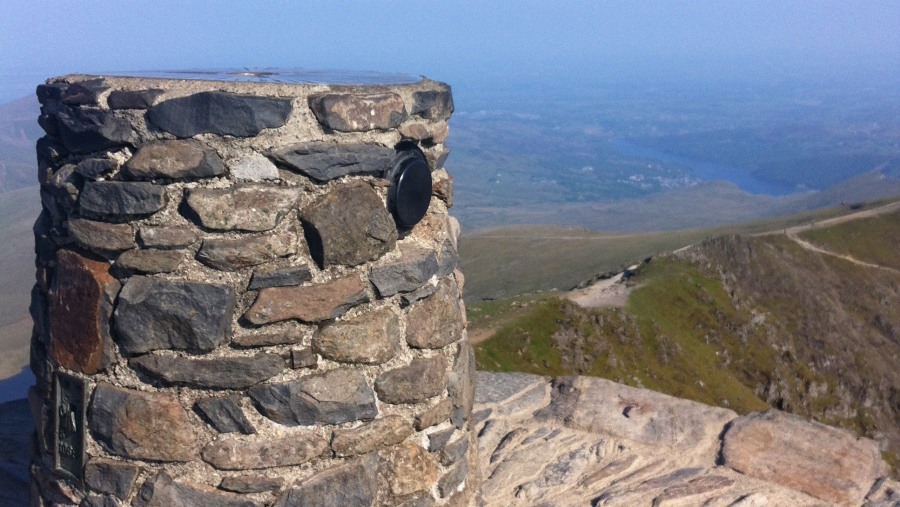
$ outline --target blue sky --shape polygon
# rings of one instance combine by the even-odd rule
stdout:
[[[466,1],[433,2],[346,0],[306,2],[266,1],[3,0],[0,11],[0,101],[31,93],[37,80],[62,73],[157,69],[256,67],[297,67],[395,71],[420,74],[454,83],[492,83],[512,79],[614,79],[757,74],[771,72],[838,75],[900,71],[900,5],[899,1],[666,1]]]

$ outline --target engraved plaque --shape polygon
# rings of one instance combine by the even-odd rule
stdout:
[[[63,472],[80,481],[82,477],[84,462],[84,440],[86,405],[86,392],[85,383],[82,379],[63,373],[57,373],[55,377],[55,388],[54,433],[55,438],[54,461],[56,470]]]

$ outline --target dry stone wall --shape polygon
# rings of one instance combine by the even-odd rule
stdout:
[[[473,501],[477,456],[469,421],[474,395],[474,355],[466,337],[456,245],[459,224],[446,213],[452,202],[452,179],[443,167],[453,97],[448,86],[427,80],[405,84],[355,86],[72,75],[53,79],[38,87],[44,137],[37,142],[38,173],[43,210],[34,227],[37,274],[31,309],[35,321],[31,365],[38,381],[29,398],[38,430],[31,472],[33,505],[134,506],[464,505]],[[428,164],[431,186],[425,187],[421,221],[411,227],[396,218],[403,197],[397,164],[406,159]]]

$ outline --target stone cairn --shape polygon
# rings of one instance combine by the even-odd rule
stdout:
[[[36,143],[43,210],[35,225],[37,281],[32,294],[33,333],[31,366],[38,380],[29,395],[37,430],[31,474],[32,505],[133,506],[257,506],[470,505],[477,487],[475,447],[469,421],[473,401],[474,355],[466,338],[461,275],[457,268],[458,223],[446,213],[452,202],[452,179],[443,168],[452,102],[449,86],[426,79],[363,85],[313,84],[242,73],[242,78],[211,74],[205,78],[81,76],[54,78],[37,88],[45,136]],[[410,159],[426,165],[430,178],[415,225],[404,212],[397,167]]]

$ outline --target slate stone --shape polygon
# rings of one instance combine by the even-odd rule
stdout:
[[[170,385],[183,385],[203,389],[245,389],[280,373],[286,368],[285,360],[280,355],[263,353],[252,356],[203,358],[147,354],[130,360],[129,365]]]
[[[369,144],[355,143],[305,142],[291,145],[273,151],[267,154],[269,158],[293,171],[304,175],[317,181],[322,182],[353,174],[368,174],[380,176],[390,167],[396,154],[392,148]]]
[[[75,108],[62,108],[57,113],[60,138],[67,149],[72,152],[94,152],[114,147],[127,145],[133,142],[135,136],[132,126],[127,120],[117,117],[113,112],[95,108],[79,107]]]
[[[54,137],[59,137],[59,131],[58,122],[56,116],[48,114],[42,112],[38,117],[37,123],[44,131],[47,134]]]
[[[456,430],[456,429],[452,427],[447,429],[436,431],[429,434],[429,441],[428,450],[431,452],[435,452],[439,451],[445,447]]]
[[[163,101],[148,109],[147,118],[151,124],[178,137],[186,138],[205,133],[243,137],[257,136],[263,129],[280,127],[285,124],[292,110],[291,100],[286,99],[237,94],[217,91],[209,91]]]
[[[376,419],[359,427],[350,429],[336,429],[330,446],[337,457],[345,457],[364,454],[389,445],[395,445],[401,443],[414,432],[412,426],[402,416],[392,415],[380,419]]]
[[[147,109],[151,107],[156,99],[164,92],[160,89],[145,89],[143,90],[115,90],[110,93],[107,98],[107,103],[110,109]]]
[[[256,152],[252,152],[228,163],[229,171],[231,177],[238,180],[245,181],[258,182],[266,180],[275,180],[279,179],[278,168],[266,157]]]
[[[205,265],[223,271],[233,271],[261,264],[296,253],[298,238],[296,234],[288,229],[279,232],[258,236],[248,236],[237,238],[205,239],[198,252],[196,258]]]
[[[221,489],[237,493],[258,493],[280,489],[284,483],[284,479],[280,477],[269,477],[262,475],[253,475],[244,474],[236,476],[230,476],[223,478],[218,487]]]
[[[56,364],[73,371],[90,375],[103,371],[115,362],[114,346],[109,331],[110,318],[114,301],[120,288],[119,282],[109,274],[109,263],[88,259],[72,251],[62,250],[57,253],[56,275],[48,296],[49,304],[49,355]]]
[[[439,479],[437,485],[438,492],[441,498],[445,498],[454,493],[459,485],[465,480],[469,470],[469,465],[467,461],[464,460],[459,462]]]
[[[167,393],[149,393],[117,387],[101,381],[95,388],[89,414],[89,427],[93,436],[108,453],[132,459],[172,462],[192,461],[198,458],[198,440],[192,423],[175,395]]]
[[[450,418],[452,407],[452,401],[448,398],[442,400],[429,409],[416,416],[415,427],[417,431],[421,431],[429,427],[442,423]]]
[[[377,486],[375,473],[376,467],[372,465],[371,460],[364,459],[337,466],[315,474],[308,478],[299,481],[281,495],[272,507],[305,507],[309,506],[324,507],[369,507],[375,504],[377,492]]]
[[[43,136],[36,141],[36,155],[39,166],[52,167],[58,167],[63,158],[69,154],[69,150],[55,137],[47,136]],[[39,182],[44,183],[42,182],[39,177]]]
[[[408,116],[404,103],[400,96],[395,93],[373,94],[362,95],[354,94],[334,94],[330,93],[313,95],[309,97],[309,105],[320,124],[329,129],[342,132],[362,132],[372,130],[386,130],[398,127]]]
[[[312,257],[321,266],[343,265],[354,266],[377,258],[392,249],[398,237],[398,233],[393,219],[376,192],[367,183],[360,182],[339,186],[305,209],[302,216],[305,233]],[[352,207],[346,204],[353,203]]]
[[[449,466],[463,458],[468,450],[469,446],[469,439],[467,435],[464,435],[453,442],[452,442],[445,445],[440,451],[439,460],[442,465]]]
[[[160,273],[167,273],[175,271],[185,259],[185,252],[177,250],[133,249],[123,253],[116,259],[115,264],[116,267],[136,272],[153,274]]]
[[[132,505],[136,507],[261,507],[263,505],[244,497],[217,492],[213,490],[176,482],[165,472],[161,472],[154,477],[146,481],[133,501]]]
[[[453,244],[450,239],[446,239],[442,244],[437,256],[438,269],[436,274],[438,278],[443,278],[454,272],[459,264],[459,258],[456,247]]]
[[[234,396],[201,398],[194,403],[194,411],[220,433],[242,433],[246,435],[253,435],[257,431],[244,414],[239,404],[241,397],[236,395]]]
[[[290,354],[291,362],[292,369],[311,368],[316,368],[318,360],[316,355],[311,348],[304,348],[302,349],[293,349]]]
[[[230,337],[235,298],[233,290],[228,286],[207,283],[165,280],[140,276],[134,276],[128,279],[120,293],[115,315],[115,329],[117,341],[122,352],[127,355],[139,354],[160,349],[179,349],[194,352],[208,352],[221,345]]]
[[[453,367],[448,377],[448,395],[453,400],[454,410],[451,416],[452,423],[458,428],[463,428],[464,422],[468,419],[472,412],[475,394],[476,368],[474,350],[468,341],[462,341],[454,362]]]
[[[75,167],[75,171],[84,177],[94,180],[111,172],[118,168],[119,164],[115,160],[102,158],[88,158],[78,163]]]
[[[450,88],[446,86],[446,89],[440,90],[417,91],[412,93],[413,103],[411,114],[430,120],[445,120],[449,118],[454,111],[454,107],[452,95]]]
[[[369,300],[365,284],[354,274],[324,283],[308,286],[263,288],[260,292],[256,300],[244,315],[245,320],[255,325],[260,325],[292,319],[296,319],[306,322],[318,322],[337,318],[345,313],[351,308]]]
[[[111,495],[101,495],[90,493],[85,496],[79,504],[79,507],[120,507],[124,504]]]
[[[225,173],[226,169],[218,154],[211,148],[195,140],[162,140],[150,142],[141,146],[138,150],[125,164],[122,168],[122,173],[131,179],[145,180],[157,178],[182,179],[214,177]]]
[[[259,385],[249,389],[249,394],[258,409],[262,414],[275,422],[289,426],[320,424],[339,424],[351,421],[372,419],[378,415],[374,394],[363,375],[358,371],[346,369],[337,369],[318,374],[307,376],[295,381]]]
[[[96,106],[99,102],[99,96],[104,92],[108,90],[109,86],[101,79],[92,79],[70,84],[62,93],[62,102],[68,105],[73,105],[77,106],[86,105]]]
[[[438,285],[436,292],[431,296],[410,306],[408,311],[406,335],[406,340],[410,347],[432,349],[441,348],[462,338],[463,324],[462,310],[459,303],[457,292],[451,284],[445,281]]]
[[[443,357],[438,356],[427,358],[417,358],[412,360],[409,365],[388,371],[379,375],[375,383],[375,388],[381,401],[393,404],[418,403],[426,400],[443,392],[446,386],[446,363]]]
[[[296,344],[302,342],[305,335],[301,332],[278,332],[272,333],[265,332],[254,334],[243,334],[234,336],[231,344],[238,347],[247,348],[280,345],[287,345]]]
[[[71,217],[66,224],[70,235],[78,246],[90,251],[105,255],[111,255],[134,248],[135,244],[133,227],[129,224],[115,224]]]
[[[69,85],[66,83],[44,83],[46,84],[41,84],[36,87],[36,95],[40,104],[44,105],[54,101],[61,101],[63,94]]]
[[[388,361],[394,357],[399,344],[400,326],[398,316],[386,307],[345,320],[326,325],[313,339],[312,344],[314,351],[326,358],[337,362],[365,364],[380,364]]]
[[[402,294],[400,299],[404,306],[408,306],[413,303],[432,295],[437,291],[437,285],[427,284],[414,291]]]
[[[436,254],[431,250],[414,247],[401,247],[401,258],[379,263],[371,267],[370,280],[376,288],[382,297],[389,297],[400,292],[409,292],[418,289],[434,275],[438,269]]]
[[[122,499],[126,499],[130,496],[140,468],[134,464],[106,459],[98,458],[92,458],[86,465],[84,471],[84,482],[91,489],[98,492],[110,494]]]
[[[201,188],[185,189],[185,204],[196,216],[204,227],[214,230],[229,231],[235,230],[255,232],[267,231],[275,228],[283,217],[294,208],[299,196],[295,189],[261,185],[248,184],[224,188]]]
[[[421,491],[427,491],[433,486],[438,475],[437,465],[434,457],[423,448],[411,442],[407,442],[396,446],[384,451],[379,452],[380,457],[379,470],[380,474],[386,478],[391,494],[395,496],[402,496]]]
[[[724,436],[721,456],[725,465],[746,475],[798,490],[825,501],[849,505],[860,505],[877,478],[884,473],[878,444],[872,440],[859,438],[846,431],[782,412],[772,410],[762,413],[753,413],[735,419]]]
[[[170,225],[168,226],[142,226],[138,231],[138,239],[142,247],[154,249],[175,249],[189,246],[195,243],[198,239],[198,235],[192,228],[185,226]]]
[[[301,465],[323,454],[328,448],[328,442],[318,433],[310,432],[285,432],[272,436],[252,436],[224,435],[209,443],[202,451],[203,460],[220,470],[242,470]]]
[[[96,181],[86,183],[80,195],[79,204],[81,210],[94,215],[128,218],[144,215],[150,215],[164,208],[167,202],[166,187],[147,182]]]
[[[296,286],[308,282],[312,280],[312,274],[309,266],[293,266],[271,269],[263,269],[255,270],[248,285],[248,290],[255,290],[272,287],[277,287]]]

